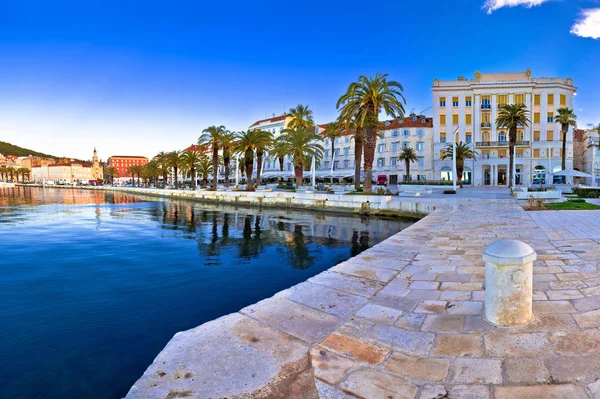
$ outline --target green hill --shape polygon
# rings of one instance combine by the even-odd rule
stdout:
[[[0,141],[0,154],[6,155],[23,156],[29,156],[29,155],[42,157],[49,158],[60,158],[58,157],[42,153],[24,148],[5,142]]]

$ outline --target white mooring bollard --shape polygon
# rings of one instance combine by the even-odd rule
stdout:
[[[518,326],[523,325],[531,321],[533,317],[532,308],[532,286],[533,262],[537,256],[534,250],[529,245],[517,240],[498,240],[486,247],[483,254],[483,259],[486,263],[485,268],[485,316],[488,321],[501,326]]]

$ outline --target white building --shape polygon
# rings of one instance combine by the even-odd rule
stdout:
[[[577,130],[577,131],[574,137],[574,152],[575,156],[574,161],[574,169],[591,174],[593,178],[584,178],[587,185],[600,186],[600,134],[597,128],[596,129],[582,130]]]
[[[39,182],[69,183],[78,182],[84,182],[86,183],[94,179],[93,168],[91,164],[83,163],[58,163],[56,164],[43,165],[32,168],[32,180]]]
[[[452,178],[452,160],[440,160],[444,150],[453,140],[452,133],[458,129],[455,139],[473,145],[478,154],[477,161],[469,160],[465,162],[464,180],[466,184],[483,185],[508,185],[508,132],[504,129],[497,129],[495,123],[499,108],[505,104],[524,104],[530,112],[532,123],[519,129],[515,151],[515,158],[517,177],[517,184],[528,184],[534,182],[547,181],[551,182],[551,174],[561,170],[561,153],[562,147],[560,125],[554,122],[554,116],[558,108],[563,107],[573,108],[573,98],[576,88],[570,78],[532,78],[528,69],[527,72],[483,74],[476,72],[474,79],[459,78],[451,81],[442,81],[435,79],[432,88],[433,110],[434,167],[436,180]],[[573,132],[570,128],[567,138],[567,168],[573,168]]]
[[[389,184],[395,184],[406,180],[406,171],[405,162],[397,158],[403,148],[414,148],[419,161],[410,165],[410,180],[433,180],[434,176],[433,161],[433,119],[420,115],[411,115],[405,118],[381,122],[379,129],[380,137],[377,142],[373,170],[373,175],[376,180],[379,175],[385,175]],[[348,131],[335,140],[335,153],[331,154],[332,148],[330,139],[325,139],[323,143],[325,151],[316,175],[323,177],[353,178],[355,165],[353,132]]]

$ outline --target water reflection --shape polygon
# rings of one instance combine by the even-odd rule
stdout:
[[[357,254],[409,225],[410,221],[385,220],[332,214],[210,205],[101,191],[17,187],[0,189],[0,327],[0,375],[4,376],[0,389],[0,397],[49,398],[82,397],[93,399],[124,397],[130,387],[174,334],[235,311],[309,278]]]

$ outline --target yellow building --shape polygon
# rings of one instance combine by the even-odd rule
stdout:
[[[557,109],[563,107],[573,108],[573,97],[576,89],[571,78],[533,78],[528,70],[524,72],[483,74],[476,71],[474,80],[460,77],[456,80],[446,81],[435,79],[432,88],[434,123],[434,168],[437,179],[451,179],[452,161],[440,159],[444,149],[455,140],[471,144],[478,153],[477,161],[466,160],[464,178],[468,184],[481,185],[508,185],[508,130],[495,127],[499,108],[506,104],[524,104],[530,112],[531,124],[518,130],[515,158],[517,184],[552,182],[551,174],[561,170],[561,157],[562,147],[560,125],[554,122]],[[573,132],[571,128],[567,136],[567,168],[573,168]],[[457,130],[456,137],[451,136]]]

